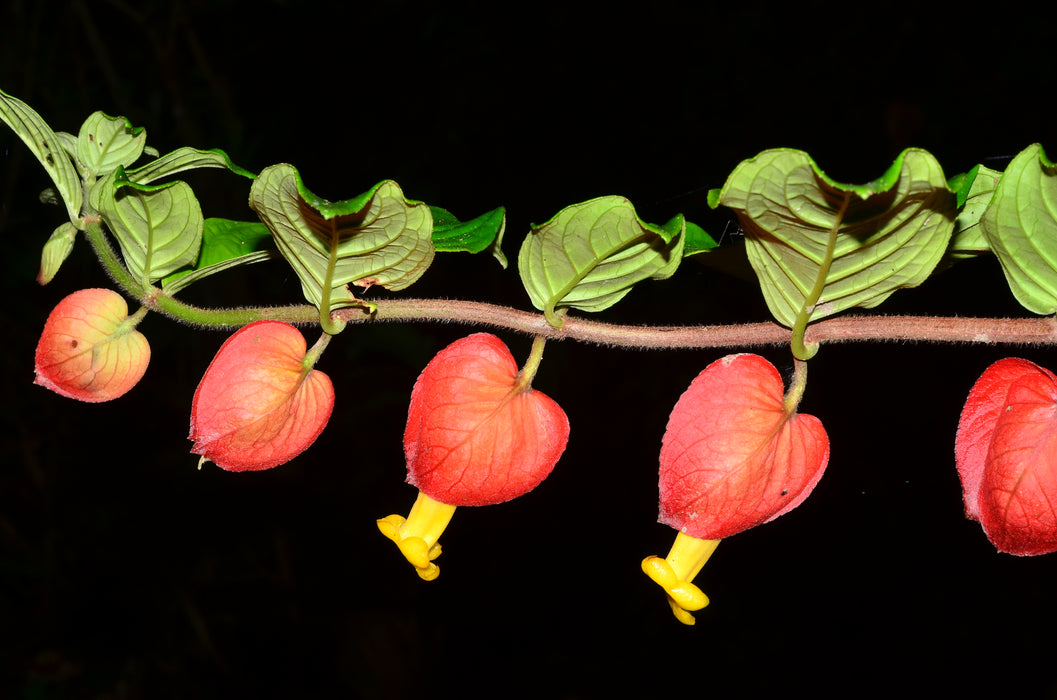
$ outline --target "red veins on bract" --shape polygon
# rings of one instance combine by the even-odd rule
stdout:
[[[735,354],[712,363],[694,379],[671,413],[660,454],[660,521],[696,538],[714,540],[725,538],[778,517],[799,505],[819,482],[829,458],[829,441],[821,422],[813,416],[787,412],[783,403],[784,384],[777,370],[764,358],[751,354]]]
[[[259,321],[243,327],[224,343],[207,369],[194,395],[189,438],[195,442],[192,451],[230,471],[249,471],[273,468],[297,456],[312,444],[326,425],[333,409],[334,395],[332,383],[326,374],[304,366],[306,344],[302,334],[293,326],[275,321]]]
[[[423,371],[414,386],[404,440],[409,482],[432,499],[451,505],[484,505],[504,502],[534,489],[552,470],[567,445],[570,425],[564,412],[548,395],[519,384],[518,368],[506,345],[494,335],[480,332],[457,341],[436,355]]]
[[[133,328],[123,326],[128,316],[128,308],[124,299],[114,291],[106,289],[84,289],[67,296],[53,310],[47,320],[35,352],[36,383],[64,396],[88,402],[102,402],[117,398],[130,390],[144,375],[150,359],[150,347],[145,337]]]
[[[1006,358],[991,365],[971,388],[960,418],[956,441],[956,463],[962,485],[966,516],[980,522],[988,538],[999,551],[1019,555],[1037,555],[1057,551],[1057,393],[1057,376],[1026,359]]]

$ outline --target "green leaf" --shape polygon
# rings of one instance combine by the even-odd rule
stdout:
[[[1057,168],[1047,160],[1041,145],[1033,144],[1016,156],[1009,164],[999,180],[990,203],[980,220],[980,225],[991,248],[998,258],[1013,294],[1023,306],[1034,313],[1049,315],[1057,312]]]
[[[990,252],[990,247],[979,223],[984,212],[990,203],[1002,172],[977,165],[970,172],[952,179],[950,183],[958,198],[959,213],[956,220],[952,239],[948,249],[948,255],[953,259],[966,259]]]
[[[128,179],[137,183],[146,184],[188,170],[200,168],[225,168],[236,174],[252,179],[256,176],[252,173],[233,163],[225,152],[219,149],[201,150],[185,147],[181,147],[138,168],[125,172]]]
[[[83,175],[88,178],[108,173],[120,167],[128,167],[142,155],[146,140],[146,132],[142,127],[133,128],[130,122],[123,117],[111,117],[97,110],[84,122],[80,130],[76,146],[76,157],[83,170]]]
[[[686,237],[683,252],[683,257],[695,254],[709,251],[717,247],[718,243],[700,226],[688,221],[686,223]]]
[[[271,232],[263,223],[234,221],[220,218],[206,218],[204,224],[202,244],[197,262],[193,270],[180,270],[162,279],[163,288],[174,292],[210,275],[239,266],[263,261],[275,257],[275,250],[265,250],[271,243]]]
[[[80,212],[83,196],[80,179],[72,161],[66,152],[59,138],[39,115],[23,102],[0,91],[0,117],[22,140],[36,157],[51,178],[64,202],[71,222],[77,223],[80,218]]]
[[[638,217],[630,201],[620,196],[605,196],[565,208],[545,224],[533,227],[522,244],[518,259],[519,273],[533,304],[544,313],[552,326],[562,325],[556,311],[561,307],[593,312],[608,308],[624,297],[635,284],[646,279],[664,279],[673,275],[681,260],[685,237],[685,222],[680,215],[662,227],[645,223]]]
[[[92,191],[92,201],[97,204],[103,219],[119,243],[126,266],[137,279],[152,282],[195,262],[198,257],[204,225],[200,206],[189,184],[179,181],[172,182],[160,187],[141,188],[132,183],[117,186],[116,181],[124,179],[124,169],[120,168],[103,178]]]
[[[931,154],[919,149],[906,149],[880,179],[862,186],[837,183],[825,175],[805,152],[791,149],[768,150],[738,165],[721,190],[710,193],[709,203],[734,209],[746,234],[746,251],[772,315],[781,323],[791,328],[803,311],[805,324],[853,307],[875,307],[898,289],[915,286],[927,279],[945,252],[955,222],[955,197],[947,187],[940,165]]]
[[[63,131],[55,132],[57,139],[69,156],[71,158],[76,162],[77,158],[77,149],[78,137]]]
[[[66,221],[56,228],[43,247],[40,269],[37,278],[38,284],[45,285],[52,280],[72,250],[75,240],[77,229],[72,222]]]
[[[332,203],[317,196],[305,188],[296,169],[292,165],[282,164],[268,167],[257,177],[250,191],[250,205],[272,232],[279,250],[298,274],[307,300],[319,307],[325,298],[331,298],[331,308],[357,302],[346,285],[353,284],[363,287],[377,285],[393,290],[403,289],[415,282],[427,269],[434,256],[431,213],[427,205],[405,199],[399,186],[393,181],[384,181],[355,198]]]
[[[500,207],[466,222],[461,222],[448,211],[439,207],[430,206],[433,219],[432,241],[437,252],[463,252],[478,253],[490,249],[504,270],[508,264],[507,260],[501,249],[502,240],[506,224],[505,209]]]
[[[972,186],[976,178],[978,172],[983,166],[977,165],[968,172],[956,175],[949,178],[947,183],[948,187],[956,196],[956,208],[961,209],[967,200]]]
[[[264,249],[271,243],[271,233],[263,223],[236,221],[219,218],[207,218],[205,222],[203,244],[198,266],[202,267],[222,262]]]

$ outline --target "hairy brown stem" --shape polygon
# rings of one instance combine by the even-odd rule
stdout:
[[[420,321],[449,322],[502,328],[553,339],[569,339],[611,346],[651,349],[746,347],[789,344],[791,330],[771,322],[706,326],[643,326],[615,325],[569,316],[560,330],[553,327],[540,314],[479,302],[424,299],[378,300],[372,314],[360,307],[337,311],[335,316],[352,323],[379,321]],[[892,316],[842,316],[809,325],[805,338],[809,343],[911,341],[945,343],[1057,345],[1057,321],[1052,317],[1009,319],[958,317]]]

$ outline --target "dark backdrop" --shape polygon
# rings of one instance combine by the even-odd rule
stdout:
[[[800,690],[845,696],[999,689],[1052,696],[1057,559],[999,556],[964,514],[952,454],[958,412],[972,382],[990,362],[1012,353],[1055,366],[1052,350],[904,345],[825,346],[814,363],[803,411],[821,416],[833,441],[830,468],[813,496],[795,513],[724,542],[697,581],[713,600],[691,629],[673,620],[660,590],[638,571],[642,556],[665,553],[675,532],[656,523],[656,456],[669,409],[694,375],[723,352],[631,352],[551,343],[535,386],[561,401],[573,424],[570,447],[552,476],[533,493],[501,507],[460,509],[445,536],[440,579],[423,584],[373,522],[411,506],[400,443],[409,389],[429,357],[468,329],[428,325],[349,328],[328,350],[320,366],[336,381],[337,401],[331,424],[312,448],[288,465],[259,475],[197,469],[185,435],[193,388],[225,334],[197,333],[156,316],[142,323],[154,355],[144,382],[120,401],[96,406],[68,401],[32,385],[32,352],[50,307],[78,287],[110,285],[83,242],[51,285],[35,285],[40,246],[62,216],[35,198],[49,182],[19,141],[0,129],[0,233],[4,247],[2,466],[0,470],[0,696],[27,698],[348,697],[601,697]],[[730,222],[704,202],[740,160],[777,145],[804,148],[838,181],[873,180],[908,144],[927,148],[953,174],[1039,141],[1054,149],[1052,40],[1039,21],[1009,2],[982,16],[882,4],[863,7],[806,2],[786,6],[650,3],[630,9],[582,9],[575,3],[423,10],[410,2],[15,2],[0,11],[0,88],[31,103],[56,129],[74,132],[93,109],[128,116],[162,152],[178,146],[221,147],[246,168],[292,161],[313,190],[334,200],[353,196],[385,177],[397,179],[408,194],[467,218],[502,204],[509,208],[507,254],[513,258],[524,232],[566,205],[606,193],[629,196],[647,220],[664,221],[679,210],[718,235]],[[757,287],[688,261],[673,280],[643,285],[601,318],[640,323],[724,323],[768,318]],[[885,313],[1022,314],[990,259],[965,263],[885,302]],[[531,309],[515,273],[481,256],[441,255],[413,295],[489,300]],[[297,301],[300,285],[276,263],[189,289],[190,299]],[[247,218],[245,182],[209,172],[193,179],[208,215]],[[529,340],[501,332],[519,358]],[[762,352],[788,372],[787,349]]]

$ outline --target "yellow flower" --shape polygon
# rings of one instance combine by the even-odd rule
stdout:
[[[709,601],[706,595],[694,584],[693,580],[713,553],[720,541],[695,538],[679,532],[667,557],[663,559],[657,556],[646,557],[642,563],[642,569],[650,578],[664,589],[669,603],[676,618],[685,625],[695,625],[695,618],[689,612],[702,609],[708,605]]]
[[[454,514],[456,507],[436,501],[420,492],[407,518],[394,514],[377,521],[379,529],[385,536],[394,541],[407,560],[413,565],[421,578],[428,581],[436,578],[439,574],[439,566],[432,562],[442,553],[438,540]]]

